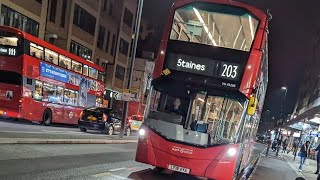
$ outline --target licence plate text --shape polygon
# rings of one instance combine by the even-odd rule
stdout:
[[[168,167],[169,170],[171,170],[184,173],[189,174],[190,173],[190,169],[177,166],[169,164]]]

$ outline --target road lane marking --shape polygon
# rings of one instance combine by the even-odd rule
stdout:
[[[101,173],[93,175],[91,176],[96,177],[102,177],[109,176],[120,179],[128,179],[128,178],[113,174],[110,172],[104,172],[106,173]]]
[[[106,173],[101,173],[93,175],[92,176],[94,177],[98,177],[109,176],[112,174],[109,172],[104,172]]]
[[[128,171],[133,171],[141,169],[141,167],[130,167],[132,168],[127,168]]]
[[[122,167],[123,168],[119,168],[108,170],[111,172],[119,171],[124,170],[126,170],[126,168]]]
[[[129,179],[121,176],[120,176],[112,174],[110,176],[120,179],[125,179],[123,180]]]
[[[78,135],[91,136],[103,136],[103,134],[93,134],[78,132],[69,131],[69,132],[66,131],[62,132],[64,131],[59,131],[53,132],[47,131],[41,130],[43,131],[1,131],[0,129],[0,133],[11,133],[28,134],[74,134]]]
[[[56,133],[66,133],[79,134],[83,134],[83,132],[71,131],[58,131],[44,130],[40,130],[43,132]]]

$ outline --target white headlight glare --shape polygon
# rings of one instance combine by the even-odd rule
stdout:
[[[145,134],[145,130],[144,129],[140,129],[139,131],[139,135],[142,136],[146,135]]]
[[[232,147],[228,149],[227,154],[228,157],[232,157],[236,155],[237,151],[235,148]]]

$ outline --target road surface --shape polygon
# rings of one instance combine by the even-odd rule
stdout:
[[[13,180],[32,179],[34,180],[39,179],[84,179],[127,179],[146,180],[153,179],[157,180],[168,179],[188,179],[192,180],[198,178],[190,177],[186,177],[183,175],[177,175],[159,174],[152,170],[151,166],[135,162],[134,160],[136,144],[137,143],[118,145],[35,145],[0,145],[0,179],[15,179]]]
[[[135,162],[134,160],[136,148],[136,143],[130,143],[128,144],[37,144],[4,144],[0,145],[0,179],[12,179],[16,180],[25,179],[124,179],[147,180],[152,179],[156,180],[169,179],[194,180],[198,178],[188,176],[180,174],[172,174],[174,175],[156,173],[151,166]],[[110,137],[95,131],[87,133],[80,132],[78,128],[74,127],[57,125],[50,127],[24,122],[15,122],[8,120],[0,120],[0,137],[13,138],[67,138],[86,139],[90,138],[95,139]],[[253,158],[263,150],[265,146],[257,143],[253,151]],[[114,138],[119,137],[115,134]]]
[[[56,124],[50,126],[46,126],[33,123],[26,121],[17,121],[4,119],[0,119],[0,138],[37,138],[60,139],[105,139],[106,137],[110,138],[110,136],[105,135],[98,131],[94,131],[82,132],[75,126]],[[117,138],[119,135],[114,135],[111,137]],[[136,135],[136,132],[131,135]]]

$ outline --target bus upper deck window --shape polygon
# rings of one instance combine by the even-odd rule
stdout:
[[[61,55],[59,57],[59,66],[63,67],[64,68],[71,69],[71,59]]]
[[[45,49],[45,61],[47,61],[56,65],[58,65],[58,53],[55,52],[48,49]]]
[[[73,60],[72,63],[72,70],[81,74],[82,74],[82,64]]]
[[[33,43],[30,43],[30,55],[33,57],[43,60],[44,54],[44,50],[43,52],[44,48],[43,47]]]

